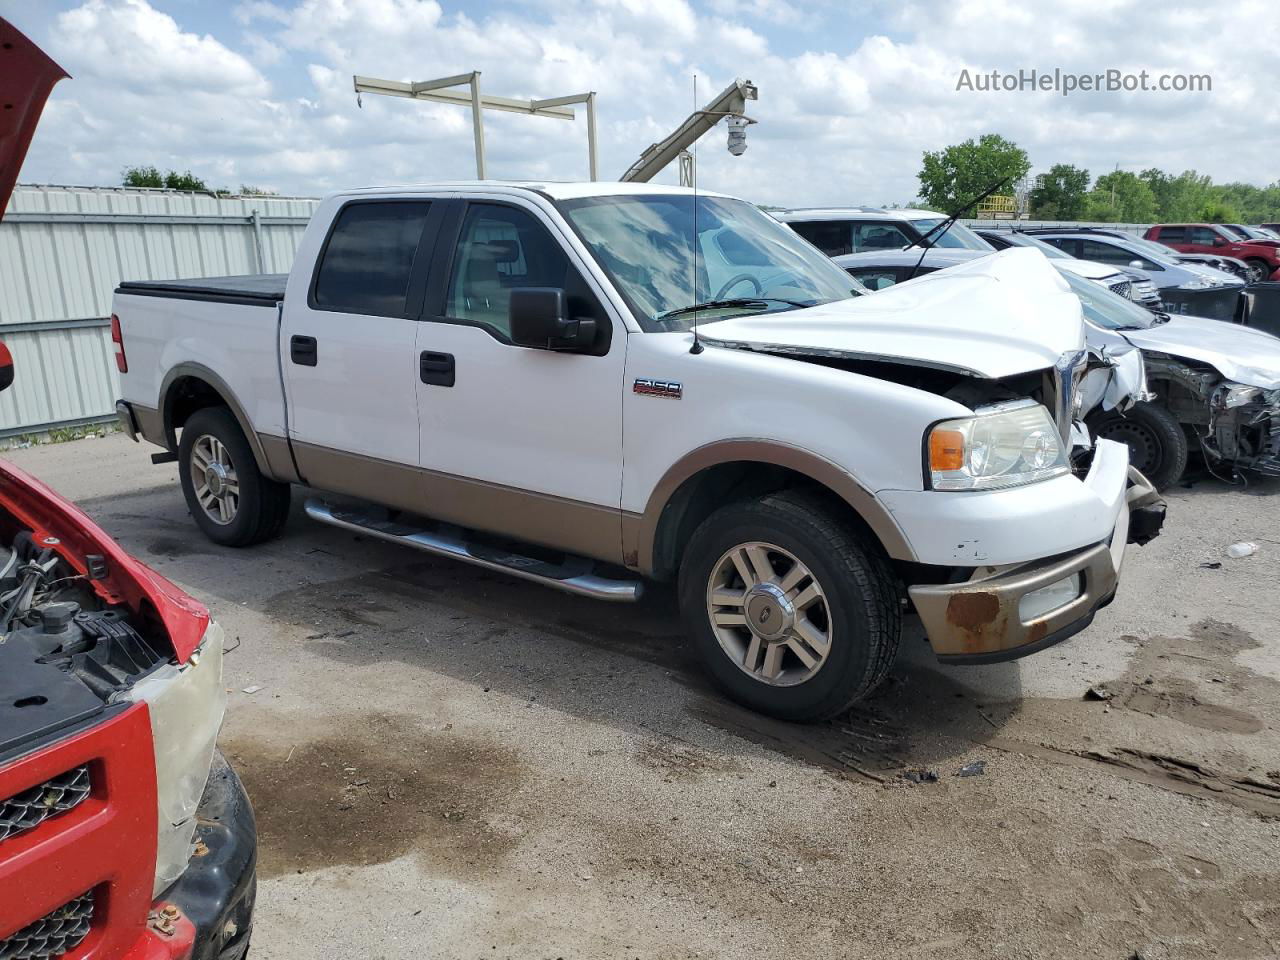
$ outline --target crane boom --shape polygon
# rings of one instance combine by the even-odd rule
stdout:
[[[757,87],[750,80],[736,80],[702,109],[693,113],[671,134],[660,142],[650,145],[620,179],[623,182],[648,182],[682,152],[715,126],[724,116],[745,116],[746,101],[758,99]]]

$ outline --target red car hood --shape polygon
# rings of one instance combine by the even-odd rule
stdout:
[[[210,615],[205,607],[174,584],[127,553],[82,511],[41,482],[10,464],[0,459],[0,505],[31,530],[37,541],[51,537],[58,541],[55,548],[66,563],[83,575],[88,575],[86,556],[97,555],[105,559],[106,577],[91,582],[94,590],[107,604],[123,604],[144,618],[151,610],[166,631],[178,660],[184,663],[198,646],[208,627]]]
[[[69,76],[64,70],[6,20],[0,17],[0,102],[5,106],[0,112],[0,217],[6,207],[44,105],[54,85],[60,80]]]

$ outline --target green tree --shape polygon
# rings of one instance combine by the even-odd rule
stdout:
[[[1093,189],[1086,197],[1084,216],[1088,220],[1106,222],[1147,223],[1157,219],[1158,206],[1156,196],[1149,184],[1137,175],[1127,171],[1116,171],[1098,177]]]
[[[1011,185],[1025,176],[1031,166],[1027,153],[1012,142],[996,134],[985,134],[976,140],[970,139],[937,152],[924,152],[922,168],[918,175],[921,200],[928,206],[950,213],[1000,181],[1006,181],[1005,189],[1011,189]]]
[[[278,196],[278,191],[265,188],[261,188],[249,185],[241,184],[238,193],[244,196]],[[765,207],[761,209],[769,209]]]
[[[211,192],[209,186],[200,178],[188,171],[182,173],[172,170],[164,172],[153,166],[126,167],[122,173],[122,182],[123,186],[162,188],[194,192]]]
[[[1055,164],[1044,174],[1036,178],[1036,183],[1030,194],[1031,218],[1050,220],[1056,219],[1071,220],[1080,219],[1085,209],[1085,199],[1091,179],[1089,171],[1069,164]]]
[[[133,187],[143,187],[160,188],[164,187],[164,174],[157,168],[153,166],[137,166],[135,167],[126,167],[122,172],[122,185]]]
[[[1143,171],[1138,177],[1150,187],[1157,204],[1155,218],[1163,222],[1185,222],[1203,219],[1203,211],[1213,198],[1214,188],[1210,177],[1188,170],[1175,177],[1153,168]]]

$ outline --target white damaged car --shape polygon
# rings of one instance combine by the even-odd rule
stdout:
[[[1160,490],[1181,478],[1191,452],[1199,450],[1211,472],[1244,470],[1280,476],[1280,337],[1221,320],[1151,312],[1110,290],[1113,270],[1106,265],[1078,259],[1051,259],[1053,264],[1082,302],[1090,348],[1116,356],[1125,349],[1139,348],[1145,361],[1148,396],[1135,404],[1106,402],[1097,388],[1083,390],[1082,409],[1093,435],[1122,442],[1129,446],[1132,463]],[[835,258],[853,277],[881,289],[909,277],[920,258],[919,248],[848,255]],[[967,250],[930,248],[915,275],[921,276],[981,260],[990,255]]]

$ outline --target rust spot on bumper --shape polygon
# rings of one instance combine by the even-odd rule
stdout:
[[[998,597],[991,593],[981,592],[959,593],[951,597],[948,603],[946,614],[948,622],[957,627],[967,630],[981,630],[990,625],[1000,614],[1001,605]]]
[[[962,637],[962,649],[967,652],[983,652],[1001,648],[1006,641],[1008,616],[998,595],[988,592],[975,591],[956,594],[949,599],[946,610],[947,623],[958,630]]]

